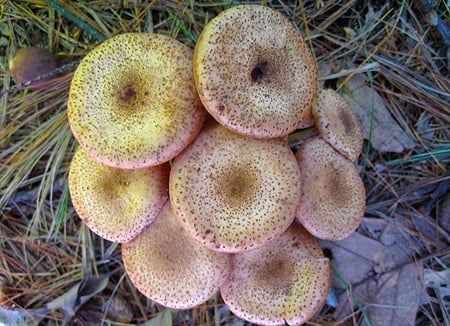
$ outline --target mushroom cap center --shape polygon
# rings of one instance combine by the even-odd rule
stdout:
[[[216,193],[223,197],[223,202],[235,207],[242,207],[243,204],[250,203],[253,199],[259,187],[258,184],[258,178],[257,173],[249,173],[249,171],[242,166],[236,166],[219,174],[218,179],[222,179],[221,186],[218,182]]]

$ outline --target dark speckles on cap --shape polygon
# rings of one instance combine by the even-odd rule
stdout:
[[[312,124],[311,104],[317,90],[317,71],[316,64],[311,52],[300,34],[285,16],[271,8],[254,5],[243,5],[230,8],[211,21],[202,32],[196,45],[194,56],[194,77],[200,97],[205,107],[219,123],[239,133],[258,138],[271,138],[283,136],[300,127],[305,127]]]
[[[300,195],[299,178],[299,170],[294,156],[286,142],[281,139],[256,139],[237,134],[211,121],[201,132],[195,141],[180,155],[174,161],[171,172],[169,185],[170,197],[175,212],[184,226],[196,239],[212,249],[227,252],[237,252],[256,248],[283,232],[293,220]]]
[[[131,170],[119,169],[104,165],[94,160],[85,152],[83,148],[79,147],[71,163],[69,174],[69,185],[72,202],[79,216],[89,228],[102,237],[112,242],[126,242],[138,235],[145,227],[151,223],[168,199],[169,164],[164,164],[157,166]]]
[[[324,257],[321,249],[316,239],[312,236],[301,226],[294,222],[283,234],[261,247],[251,251],[234,254],[233,259],[232,270],[228,279],[221,287],[221,293],[225,302],[233,313],[244,319],[257,324],[270,325],[299,325],[310,319],[313,315],[323,304],[328,293],[331,282],[331,272],[329,260]]]
[[[301,183],[302,191],[297,213],[298,218],[309,232],[318,238],[335,241],[343,239],[352,233],[357,228],[361,221],[365,210],[365,189],[355,164],[344,157],[323,139],[319,137],[315,137],[304,142],[296,154],[297,159],[301,171],[309,171],[301,174]]]
[[[83,148],[95,159],[111,166],[123,168],[135,168],[160,164],[169,161],[196,137],[204,120],[205,113],[195,88],[192,69],[193,51],[181,43],[170,37],[157,34],[135,33],[117,35],[101,44],[87,55],[76,70],[70,89],[68,104],[68,118],[73,133]]]
[[[332,89],[323,90],[318,94],[317,99],[313,102],[312,111],[317,128],[322,138],[333,146],[334,148],[351,161],[355,162],[361,151],[363,143],[363,136],[359,122],[350,105],[340,94]]]
[[[204,247],[184,231],[174,214],[168,202],[151,226],[145,230],[131,242],[122,245],[122,255],[126,271],[132,281],[139,290],[149,298],[167,307],[178,309],[186,309],[194,307],[208,300],[218,289],[228,276],[231,268],[231,255],[215,252]]]

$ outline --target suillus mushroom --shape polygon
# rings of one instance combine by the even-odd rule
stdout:
[[[331,89],[326,89],[319,92],[316,100],[313,102],[312,111],[316,126],[322,138],[332,145],[334,148],[351,161],[355,162],[361,151],[363,143],[363,136],[359,122],[351,107],[345,99],[338,93]]]
[[[295,155],[299,164],[301,175],[301,197],[297,212],[297,217],[308,231],[313,235],[321,239],[335,241],[343,239],[356,230],[362,220],[365,208],[365,189],[355,164],[343,156],[324,140],[318,136],[305,141]]]
[[[219,123],[235,132],[258,138],[271,138],[284,136],[298,128],[304,128],[313,124],[311,104],[317,90],[317,68],[313,55],[301,35],[284,15],[273,9],[257,5],[241,5],[225,10],[207,24],[197,42],[194,55],[194,76],[198,92],[206,109]]]
[[[178,309],[189,309],[206,301],[218,291],[219,287],[226,279],[231,269],[231,255],[213,251],[203,246],[192,238],[182,227],[173,212],[168,201],[155,221],[138,236],[131,241],[122,245],[122,255],[125,268],[131,280],[138,289],[149,298],[167,307]]]
[[[294,219],[300,196],[300,172],[295,157],[284,139],[259,139],[242,136],[211,121],[200,133],[196,140],[175,158],[170,175],[169,190],[171,203],[176,214],[187,231],[196,239],[211,249],[226,252],[238,252],[258,247],[285,231]]]
[[[127,242],[136,236],[149,224],[154,220],[168,198],[169,163],[157,166],[131,170],[114,168],[95,161],[79,146],[72,160],[69,172],[69,187],[72,201],[75,209],[82,221],[94,232],[107,240],[115,242]]]
[[[226,282],[221,287],[221,294],[224,301],[233,313],[239,317],[253,323],[268,325],[299,325],[309,320],[320,308],[325,302],[331,283],[331,273],[330,262],[324,255],[316,239],[312,236],[300,225],[294,222],[284,233],[272,241],[257,249],[233,255],[232,271]]]
[[[136,168],[156,165],[169,161],[196,137],[204,120],[205,112],[198,97],[193,79],[192,65],[193,51],[183,44],[168,36],[158,34],[140,33],[128,33],[114,36],[93,49],[82,61],[75,72],[71,85],[68,102],[68,115],[70,126],[75,137],[83,148],[95,159],[105,164],[120,168]]]
[[[52,71],[57,67],[58,61],[55,55],[44,49],[37,47],[32,46],[19,49],[9,61],[9,68],[14,81],[19,84],[30,82]],[[40,89],[46,86],[51,78],[48,77],[42,78],[28,85],[28,88],[35,89]]]

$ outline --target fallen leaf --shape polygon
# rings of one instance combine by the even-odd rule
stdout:
[[[7,309],[0,306],[0,326],[29,326],[38,325],[47,312],[45,309],[30,311],[32,310],[26,310],[22,311],[17,309]]]
[[[142,324],[139,325],[141,326],[172,326],[172,313],[170,309],[166,308],[160,313],[157,316]]]
[[[438,272],[428,268],[424,269],[424,280],[426,287],[432,288],[436,289],[441,292],[442,297],[450,296],[450,270],[446,269]]]
[[[60,309],[63,311],[65,320],[67,321],[71,320],[78,310],[82,306],[95,295],[104,290],[108,283],[109,279],[109,275],[101,275],[99,276],[88,276],[82,281],[77,284],[73,287],[67,292],[48,303],[46,307],[52,310]]]
[[[335,268],[335,274],[333,278],[333,286],[339,298],[339,304],[335,311],[334,317],[339,321],[345,319],[360,308],[372,326],[385,325],[414,325],[419,304],[419,300],[422,289],[422,285],[419,280],[419,274],[423,272],[419,262],[414,262],[411,257],[412,249],[408,247],[408,239],[397,226],[384,221],[379,226],[379,240],[369,238],[356,232],[347,238],[338,242],[321,241],[322,247],[332,250],[332,262]],[[347,284],[350,288],[351,292],[346,291]]]
[[[368,86],[364,77],[360,75],[355,74],[347,81],[343,88],[343,97],[347,100],[361,123],[363,134],[365,139],[369,139],[373,110],[373,119],[371,141],[372,147],[383,152],[394,152],[401,153],[408,149],[414,148],[415,143],[393,118],[387,108],[382,97],[372,88]]]

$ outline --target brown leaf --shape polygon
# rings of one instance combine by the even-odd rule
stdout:
[[[139,325],[141,326],[169,326],[173,325],[172,318],[172,313],[170,309],[166,308],[160,313],[155,317],[142,324]]]
[[[53,310],[60,309],[64,312],[64,316],[66,321],[70,320],[83,305],[95,295],[105,289],[108,283],[109,279],[109,275],[106,274],[98,276],[89,276],[87,277],[63,294],[47,304],[46,308]]]
[[[421,265],[411,259],[412,250],[408,246],[408,240],[396,226],[382,221],[379,226],[379,241],[367,237],[355,232],[349,237],[341,241],[334,242],[322,241],[320,245],[331,250],[333,258],[332,262],[336,269],[333,281],[333,285],[339,297],[339,305],[336,309],[334,317],[338,320],[342,320],[351,315],[356,310],[358,301],[372,325],[414,325],[422,286],[419,280],[419,273],[423,273]],[[345,289],[343,279],[351,287],[353,298]]]
[[[368,86],[364,78],[360,75],[353,75],[346,83],[342,95],[349,103],[360,121],[365,139],[369,139],[373,111],[374,115],[372,135],[371,139],[372,147],[380,151],[387,152],[403,152],[408,149],[412,149],[415,145],[414,141],[407,134],[394,119],[386,107],[382,97],[373,89]]]

